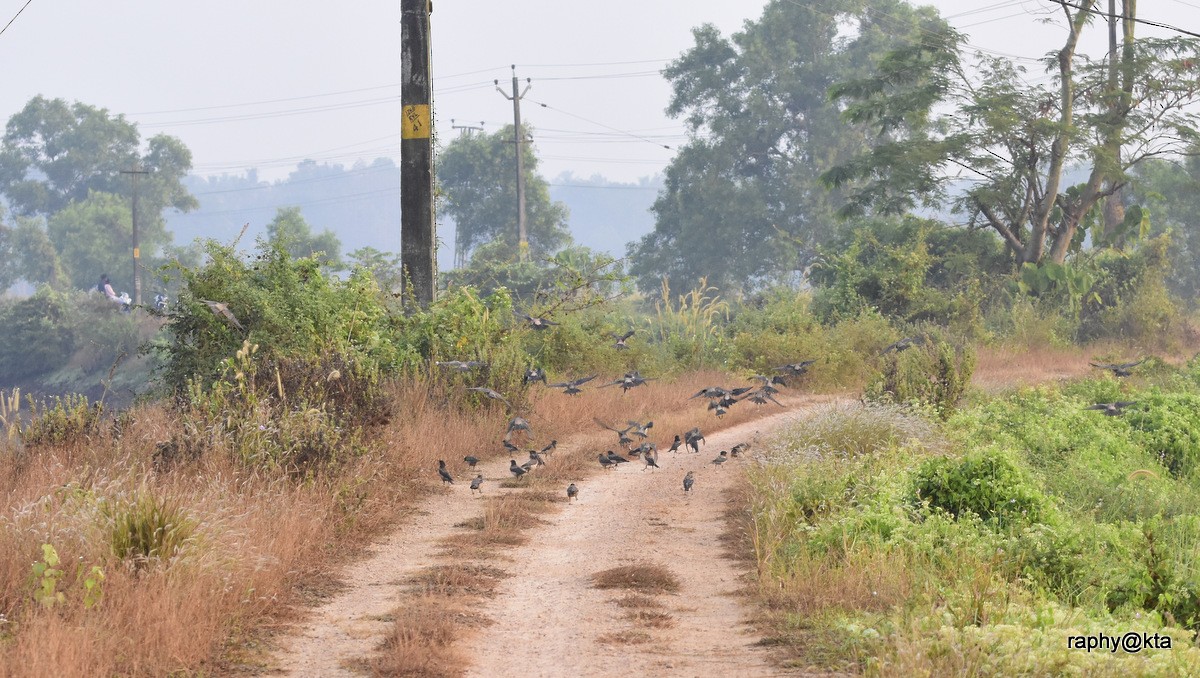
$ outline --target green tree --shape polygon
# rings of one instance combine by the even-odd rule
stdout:
[[[1132,184],[1130,201],[1142,206],[1147,214],[1151,234],[1156,235],[1169,232],[1171,236],[1169,286],[1173,293],[1195,305],[1200,298],[1200,160],[1195,155],[1200,149],[1194,147],[1188,157],[1178,162],[1156,159],[1149,160],[1137,168]]]
[[[131,180],[119,172],[138,166],[150,173],[141,177],[139,188],[140,214],[148,220],[161,220],[161,212],[168,207],[188,212],[199,205],[180,182],[191,168],[191,153],[179,139],[165,135],[156,135],[147,141],[145,153],[141,149],[141,138],[136,126],[122,115],[112,116],[106,109],[37,96],[30,100],[24,108],[9,119],[0,148],[0,190],[17,215],[52,215],[72,203],[86,200],[92,191],[129,196]]]
[[[330,229],[314,235],[311,227],[305,219],[299,207],[278,208],[275,218],[267,225],[268,239],[273,243],[280,243],[294,260],[316,255],[322,265],[335,269],[342,268],[340,256],[341,242]]]
[[[109,274],[117,291],[132,291],[133,281],[131,266],[132,228],[129,202],[124,197],[107,193],[92,192],[85,200],[71,203],[52,215],[47,222],[47,233],[70,284],[77,288],[89,288],[95,285],[98,276],[103,273]],[[139,230],[139,246],[146,252],[157,252],[172,241],[161,220],[149,220]],[[154,268],[155,257],[147,257],[144,263],[149,271]],[[143,278],[149,277],[143,271]]]
[[[440,152],[437,165],[438,181],[445,200],[445,211],[455,222],[458,263],[465,261],[478,246],[493,241],[505,242],[514,259],[517,254],[516,180],[512,125],[493,133],[457,137]],[[537,173],[537,157],[531,144],[522,144],[526,198],[526,222],[531,254],[535,258],[548,256],[571,241],[567,227],[568,211],[564,204],[551,201],[548,182]]]
[[[1189,105],[1200,85],[1200,42],[1189,38],[1135,39],[1133,19],[1120,22],[1124,41],[1099,62],[1077,53],[1080,36],[1092,26],[1100,4],[1092,0],[1061,6],[1068,36],[1063,45],[1044,60],[1053,78],[1046,84],[1028,83],[1023,69],[1001,58],[980,58],[974,69],[962,62],[962,38],[948,27],[931,25],[915,40],[888,55],[875,75],[841,83],[832,92],[846,107],[846,118],[875,127],[879,141],[872,149],[825,174],[828,184],[851,191],[843,214],[904,212],[919,203],[953,206],[973,224],[991,228],[1002,237],[1017,263],[1063,263],[1068,254],[1082,246],[1088,234],[1095,245],[1119,244],[1140,219],[1126,219],[1115,197],[1127,183],[1130,169],[1149,158],[1182,151],[1197,138],[1197,114]],[[1067,169],[1083,166],[1088,178],[1078,185],[1067,185]],[[948,185],[955,180],[967,185],[949,197]],[[1134,16],[1134,2],[1124,1],[1124,15]]]
[[[348,255],[349,263],[352,268],[361,267],[370,271],[381,290],[389,292],[401,290],[403,278],[400,256],[368,246],[357,249]]]
[[[862,150],[866,144],[865,130],[846,123],[826,93],[835,82],[868,74],[874,59],[917,30],[918,22],[935,18],[930,8],[916,9],[899,0],[771,0],[759,19],[727,38],[710,24],[694,29],[695,45],[663,71],[675,90],[667,112],[686,121],[692,136],[667,169],[666,187],[655,204],[656,230],[631,247],[632,271],[644,291],[656,290],[665,276],[673,287],[690,287],[703,276],[718,287],[753,286],[803,267],[817,246],[833,233],[833,204],[819,182],[820,172]]]

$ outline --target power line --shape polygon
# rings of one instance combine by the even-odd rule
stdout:
[[[1060,5],[1104,17],[1114,19],[1130,20],[1139,23],[1159,28],[1175,31],[1179,33],[1194,37],[1200,38],[1200,33],[1195,33],[1173,25],[1139,18],[1122,14],[1116,14],[1072,4],[1063,0],[1049,0]]]
[[[576,118],[585,122],[609,129],[619,133],[666,149],[671,150],[669,145],[663,144],[646,137],[624,130],[607,125],[551,106],[543,102],[536,101],[531,99],[530,101],[544,108],[555,111],[561,114]]]
[[[32,0],[28,0],[16,13],[2,29],[0,29],[0,37],[6,31],[27,7],[31,4]]]

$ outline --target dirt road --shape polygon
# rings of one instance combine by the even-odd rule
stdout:
[[[746,612],[736,591],[746,583],[743,567],[725,555],[720,539],[726,531],[727,493],[749,462],[735,459],[719,467],[708,462],[738,442],[751,442],[833,400],[826,396],[792,400],[786,411],[711,434],[699,453],[660,454],[661,470],[647,469],[640,460],[580,481],[579,500],[544,518],[547,523],[532,530],[528,545],[509,551],[500,567],[512,574],[480,611],[495,623],[462,643],[472,662],[467,675],[525,677],[558,675],[611,676],[780,675],[745,623]],[[273,673],[294,676],[359,676],[350,666],[369,657],[391,628],[387,617],[401,602],[406,580],[424,568],[437,565],[440,543],[456,531],[455,525],[482,514],[482,502],[458,486],[424,501],[417,516],[370,549],[370,555],[344,572],[345,590],[312,612],[296,631],[280,642]],[[655,596],[653,624],[629,617],[629,611],[616,603],[625,593],[593,588],[593,575],[609,567],[647,562],[665,567],[682,583],[678,593]],[[507,473],[507,462],[496,461],[480,467],[486,478],[503,478]],[[681,481],[688,470],[695,471],[695,490],[685,495]]]

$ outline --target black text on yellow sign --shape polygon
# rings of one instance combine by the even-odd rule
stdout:
[[[404,105],[402,113],[402,139],[426,139],[431,137],[430,106],[426,104]]]

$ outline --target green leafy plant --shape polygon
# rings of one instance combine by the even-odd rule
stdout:
[[[42,544],[43,559],[32,564],[32,569],[35,585],[33,596],[35,600],[46,609],[52,608],[56,605],[65,602],[65,594],[58,589],[64,573],[59,567],[60,560],[57,552],[51,544]]]
[[[993,449],[970,453],[958,459],[941,457],[927,460],[917,470],[911,483],[910,498],[914,505],[922,505],[941,510],[955,517],[967,512],[973,513],[985,521],[1006,522],[1039,522],[1048,508],[1046,498],[1032,483],[1028,475],[1007,456]]]

